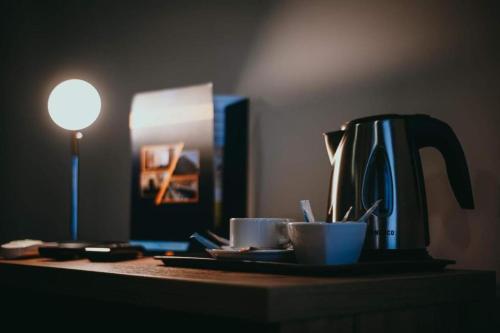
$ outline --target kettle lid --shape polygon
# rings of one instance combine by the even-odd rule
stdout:
[[[395,119],[402,119],[410,117],[420,116],[429,117],[428,115],[422,114],[403,115],[399,114],[382,114],[378,115],[370,116],[354,119],[345,123],[342,125],[342,129],[346,128],[350,125],[362,123],[372,122],[380,120]]]

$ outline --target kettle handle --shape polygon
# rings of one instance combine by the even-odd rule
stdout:
[[[410,139],[416,151],[421,148],[428,147],[433,147],[440,151],[445,161],[449,181],[458,202],[463,209],[474,209],[474,203],[472,189],[469,172],[464,152],[460,143],[457,137],[449,125],[444,122],[426,115],[415,115],[408,119],[408,124],[410,135]]]

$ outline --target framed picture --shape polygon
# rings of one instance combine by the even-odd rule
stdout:
[[[140,176],[140,194],[142,198],[152,198],[156,205],[176,203],[196,203],[199,199],[200,154],[198,150],[183,150],[184,142],[179,143],[155,145],[146,145],[141,147],[140,163],[141,167]]]
[[[230,217],[246,215],[247,173],[247,134],[248,100],[240,96],[214,96],[211,83],[199,85],[137,93],[133,98],[129,122],[131,143],[131,233],[131,240],[166,241],[185,245],[193,231],[214,230],[222,234],[227,234]]]

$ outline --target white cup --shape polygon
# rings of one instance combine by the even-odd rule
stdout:
[[[288,224],[288,233],[296,254],[297,261],[302,264],[330,265],[351,264],[358,261],[364,241],[366,232],[367,224],[364,222],[352,221],[354,222],[335,222],[331,223],[319,222],[297,222]]]
[[[235,248],[252,247],[263,249],[268,249],[283,248],[290,242],[287,229],[287,224],[293,220],[285,218],[230,218],[230,246]]]

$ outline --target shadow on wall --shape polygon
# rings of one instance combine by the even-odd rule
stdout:
[[[430,251],[436,257],[455,258],[458,262],[457,267],[466,268],[490,269],[495,268],[500,271],[500,264],[496,255],[492,255],[495,251],[499,240],[500,228],[500,208],[499,204],[500,192],[500,184],[492,173],[486,170],[477,170],[473,178],[474,191],[476,203],[476,209],[470,211],[462,210],[453,199],[449,184],[441,174],[434,174],[427,176],[426,185],[428,197],[429,209],[432,213],[429,223],[432,237]]]

